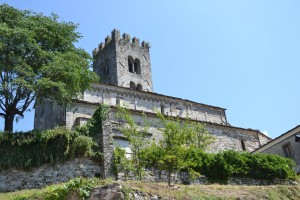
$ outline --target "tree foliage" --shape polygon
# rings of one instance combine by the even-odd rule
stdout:
[[[158,169],[167,171],[168,175],[168,183],[170,186],[171,180],[171,174],[179,171],[184,169],[189,171],[191,175],[200,175],[192,167],[198,165],[197,160],[189,159],[190,155],[195,149],[203,151],[207,148],[209,144],[213,142],[214,138],[205,128],[201,123],[194,122],[188,119],[184,120],[180,120],[179,118],[166,118],[163,114],[159,113],[157,115],[161,121],[162,125],[161,131],[163,138],[158,143],[154,143],[145,151],[152,154],[156,156],[149,155],[149,159],[151,163],[158,167]]]
[[[149,123],[146,119],[145,115],[143,115],[143,124],[142,126],[138,125],[137,124],[134,119],[130,113],[127,109],[122,107],[118,107],[118,111],[115,116],[125,123],[124,126],[120,126],[120,130],[128,140],[132,154],[131,158],[127,159],[123,156],[126,156],[118,148],[116,152],[120,155],[116,158],[127,166],[123,169],[127,169],[131,168],[133,172],[138,178],[141,181],[144,170],[145,163],[144,162],[144,150],[148,143],[147,135],[149,127]],[[124,170],[127,171],[129,170]]]
[[[97,80],[97,76],[88,69],[91,58],[88,53],[74,45],[82,36],[76,31],[77,25],[70,22],[61,21],[57,15],[46,16],[26,10],[24,11],[16,9],[3,3],[0,7],[0,106],[0,116],[5,119],[5,131],[12,131],[15,117],[23,117],[24,113],[32,102],[38,97],[53,99],[62,104],[68,104],[80,92],[84,91],[92,82]]]
[[[133,151],[133,158],[126,158],[124,149],[119,148],[115,148],[115,168],[117,172],[124,172],[127,177],[132,171],[136,178],[141,178],[137,172],[142,172],[146,168],[153,168],[162,171],[166,171],[168,175],[168,184],[171,185],[171,175],[180,171],[189,172],[190,180],[201,174],[206,175],[211,182],[226,183],[229,177],[246,178],[252,178],[262,180],[271,180],[276,178],[283,179],[295,179],[296,175],[294,171],[295,164],[293,160],[276,155],[268,154],[252,154],[248,152],[239,152],[231,150],[215,153],[216,154],[204,152],[214,140],[214,136],[211,135],[202,124],[188,119],[182,120],[178,118],[167,117],[158,112],[157,116],[160,122],[155,122],[156,127],[159,127],[162,137],[159,141],[153,141],[151,144],[147,139],[146,134],[150,124],[143,130],[137,123],[136,119],[131,116],[129,111],[124,108],[119,108],[119,112],[118,116],[125,122],[120,129],[127,138]]]
[[[142,174],[146,166],[153,167],[160,170],[164,170],[168,172],[168,181],[170,185],[171,174],[184,169],[189,171],[191,175],[194,174],[199,174],[192,168],[198,164],[194,159],[187,159],[193,150],[198,152],[199,150],[203,151],[213,141],[213,137],[205,128],[202,124],[194,122],[188,119],[184,120],[180,120],[179,118],[167,118],[160,113],[157,113],[158,121],[160,129],[163,138],[159,141],[153,141],[151,144],[147,135],[150,123],[144,115],[142,125],[137,125],[137,123],[128,110],[119,106],[117,116],[117,117],[126,123],[119,127],[124,136],[128,139],[132,153],[132,157],[128,159],[124,158],[124,152],[117,147],[115,151],[115,158],[117,169],[125,171],[125,175],[132,169],[133,173],[140,179],[142,178]]]

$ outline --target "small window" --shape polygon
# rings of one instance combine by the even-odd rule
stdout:
[[[124,107],[125,103],[123,98],[121,97],[116,97],[116,106]]]
[[[106,64],[105,69],[105,74],[106,76],[109,75],[109,68]]]
[[[120,99],[120,98],[117,97],[116,100],[116,105],[120,106],[120,102],[121,104]]]
[[[143,89],[141,84],[137,84],[137,85],[136,89],[140,91],[144,90]]]
[[[132,81],[130,81],[130,89],[135,89],[136,87],[135,83]]]
[[[165,114],[165,106],[161,104],[160,109],[161,107],[161,113],[164,114]]]
[[[284,152],[287,158],[288,157],[293,157],[293,151],[292,147],[290,143],[289,143],[283,146],[283,148]]]
[[[243,149],[245,152],[246,148],[245,141],[241,140],[242,151]]]
[[[78,117],[77,117],[74,124],[76,126],[74,127],[79,126],[80,127],[86,125],[89,120],[88,118]]]
[[[105,76],[109,75],[109,69],[108,60],[106,60],[103,65],[103,72]]]

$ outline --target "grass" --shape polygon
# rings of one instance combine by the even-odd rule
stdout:
[[[123,187],[123,192],[125,193],[125,197],[129,197],[129,193],[133,191],[140,191],[146,194],[157,195],[157,196],[166,197],[163,199],[174,199],[209,200],[230,200],[243,199],[247,200],[262,199],[262,200],[266,199],[274,200],[289,199],[296,200],[300,199],[300,185],[292,186],[279,185],[265,186],[242,186],[220,185],[216,184],[208,185],[174,185],[170,187],[165,183],[156,183],[136,181],[118,181]],[[20,200],[25,200],[38,199],[43,200],[49,199],[49,194],[59,190],[56,188],[64,188],[66,184],[62,183],[45,187],[46,188],[40,189],[24,190],[15,192],[5,193],[0,193],[0,200],[9,200],[13,199]],[[93,186],[112,184],[115,181],[108,179],[106,180],[94,179]],[[53,199],[53,194],[52,196],[51,200]]]
[[[175,185],[171,187],[164,183],[153,183],[132,181],[128,181],[123,183],[127,187],[147,193],[154,195],[179,199],[229,199],[272,199],[276,200],[283,199],[293,199],[297,200],[300,199],[300,186],[285,186],[281,185],[265,186],[242,186],[220,185],[216,184],[208,185]]]

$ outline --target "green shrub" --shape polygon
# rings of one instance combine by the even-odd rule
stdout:
[[[97,145],[92,138],[87,136],[82,135],[78,135],[80,136],[75,137],[73,141],[70,146],[70,155],[75,156],[90,156],[90,157],[94,155],[94,153],[93,148],[97,146]]]
[[[43,131],[36,131],[36,130],[28,132],[8,133],[9,132],[0,133],[0,170],[6,169],[10,167],[23,168],[28,168],[41,165],[45,163],[51,163],[59,161],[68,159],[73,157],[84,156],[92,156],[96,155],[95,150],[97,147],[95,143],[92,138],[85,136],[80,135],[78,132],[65,129],[65,128],[60,127],[54,129]]]
[[[293,169],[295,163],[290,159],[281,157],[281,156],[270,154],[251,154],[247,152],[225,151],[220,153],[214,154],[201,153],[202,160],[200,161],[198,166],[195,169],[199,172],[205,175],[212,180],[218,180],[218,182],[226,182],[229,177],[247,177],[257,179],[272,179],[276,178],[285,179],[295,179],[296,175]]]
[[[65,199],[68,194],[73,191],[77,191],[79,194],[80,199],[87,199],[89,196],[91,190],[93,189],[94,185],[94,181],[93,179],[89,179],[75,178],[66,183],[61,186],[62,185],[58,186],[52,188],[50,187],[48,192],[45,195],[45,200],[58,200]]]
[[[248,165],[250,169],[249,172],[249,176],[252,177],[260,179],[270,179],[274,178],[287,179],[295,179],[296,175],[293,169],[295,165],[294,161],[288,158],[284,158],[278,155],[268,154],[248,154],[249,157],[247,165]]]

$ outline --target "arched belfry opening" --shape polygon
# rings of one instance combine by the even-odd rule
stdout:
[[[128,56],[128,66],[129,72],[133,73],[134,71],[134,59],[130,56]]]
[[[134,71],[135,73],[140,75],[141,73],[140,60],[136,58],[134,61]]]

